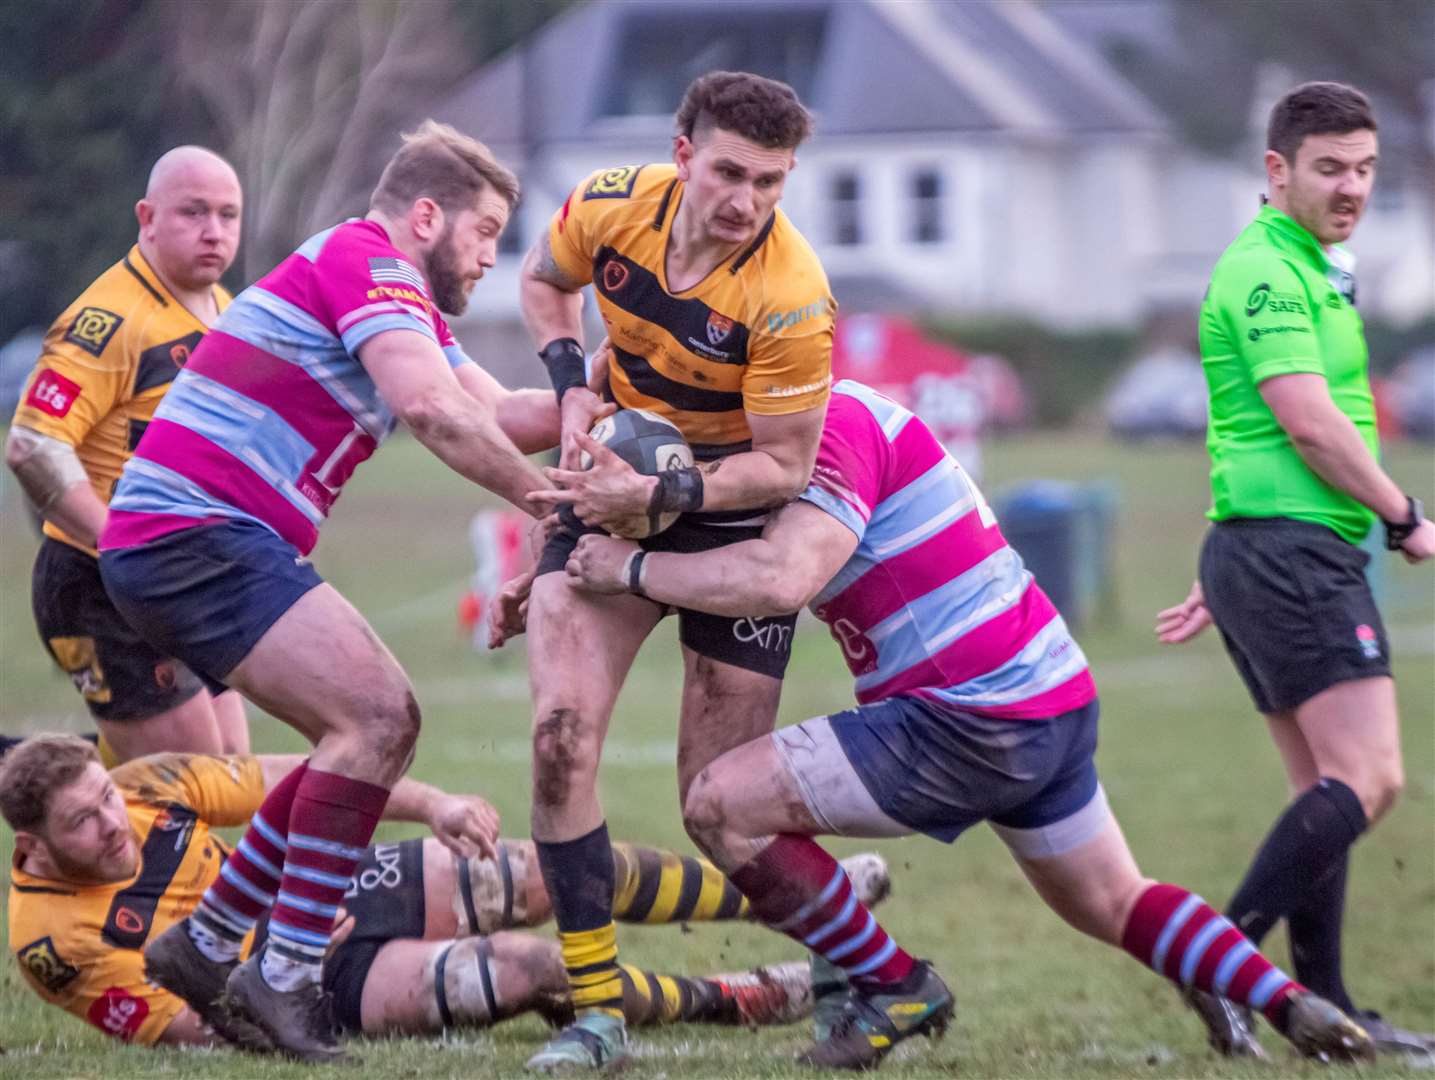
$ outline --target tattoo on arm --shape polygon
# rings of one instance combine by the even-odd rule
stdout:
[[[545,231],[539,238],[530,250],[525,262],[525,269],[529,276],[565,291],[576,292],[582,288],[582,284],[570,278],[557,264],[552,252],[549,236]]]

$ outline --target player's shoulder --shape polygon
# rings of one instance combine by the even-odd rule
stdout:
[[[598,204],[594,209],[602,208],[600,204],[618,202],[634,203],[654,199],[661,199],[676,178],[676,167],[671,164],[651,163],[613,166],[598,169],[588,175],[575,190],[576,201],[583,204]]]
[[[163,308],[167,302],[158,285],[150,280],[142,265],[135,265],[133,250],[98,276],[56,319],[49,329],[45,343],[47,349],[70,349],[97,359],[122,348],[128,337],[122,331],[130,327],[147,325],[153,312]]]
[[[16,873],[10,892],[9,936],[12,950],[21,968],[39,991],[62,1000],[78,987],[85,969],[100,961],[108,950],[97,932],[98,904],[108,904],[108,897],[96,897],[41,879],[32,879]]]
[[[780,209],[775,211],[771,227],[755,254],[761,272],[760,309],[756,322],[758,331],[771,335],[806,334],[831,325],[835,316],[836,306],[824,268],[805,238]]]
[[[228,779],[238,786],[243,780],[239,759],[188,753],[173,752],[149,755],[129,761],[111,770],[111,777],[128,801],[161,806],[174,802],[188,804],[194,790],[208,779]]]

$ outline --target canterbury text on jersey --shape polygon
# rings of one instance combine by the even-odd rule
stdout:
[[[99,499],[106,502],[160,401],[205,334],[206,326],[171,294],[135,245],[126,256],[98,277],[55,321],[46,334],[43,350],[14,415],[13,422],[73,446]],[[95,554],[48,521],[43,526],[46,535]],[[216,284],[212,294],[220,312],[230,303],[230,295]]]
[[[27,982],[41,997],[120,1039],[153,1045],[185,1007],[184,1000],[145,981],[143,945],[189,914],[220,870],[229,851],[209,829],[246,823],[266,795],[259,759],[164,753],[117,766],[111,775],[125,802],[127,815],[140,847],[140,866],[134,877],[114,883],[79,885],[39,878],[12,867],[8,920],[9,942]]]
[[[598,171],[578,186],[552,220],[548,239],[556,264],[570,280],[593,283],[615,356],[609,377],[612,396],[621,406],[643,408],[664,415],[681,429],[700,461],[752,448],[745,413],[782,416],[820,406],[828,397],[835,306],[822,266],[808,244],[779,208],[763,226],[754,240],[692,287],[676,294],[667,287],[665,255],[685,188],[672,165],[645,165]]]
[[[395,249],[378,223],[354,220],[317,234],[252,287],[241,293],[200,345],[162,403],[117,486],[100,549],[130,547],[206,521],[242,519],[265,525],[305,555],[313,549],[320,526],[348,478],[394,428],[395,420],[356,354],[373,335],[390,330],[414,330],[437,342],[455,368],[468,360],[431,299],[421,273]]]
[[[834,388],[811,483],[802,497],[851,528],[860,541],[852,557],[814,599],[810,608],[830,627],[856,680],[856,699],[863,704],[905,694],[978,714],[1011,719],[1049,719],[1093,701],[1096,691],[1084,655],[1057,611],[1004,538],[980,491],[922,422],[906,409],[858,382],[843,380]]]

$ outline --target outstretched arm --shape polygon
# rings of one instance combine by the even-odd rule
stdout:
[[[694,554],[656,552],[642,555],[638,585],[642,594],[658,602],[726,616],[769,616],[795,612],[811,601],[851,557],[859,539],[840,522],[809,502],[797,501],[775,512],[762,537]],[[590,534],[581,538],[566,567],[570,581],[580,587],[602,593],[629,592],[632,561],[641,553],[636,545],[626,541]]]

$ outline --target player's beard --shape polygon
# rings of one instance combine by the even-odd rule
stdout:
[[[467,307],[468,293],[453,242],[451,225],[446,225],[437,242],[424,256],[424,271],[436,304],[441,311],[449,315],[461,315]]]
[[[72,858],[63,849],[51,844],[48,853],[51,861],[63,880],[80,884],[106,884],[124,880],[134,875],[138,869],[140,851],[132,839],[123,858],[98,861]]]

